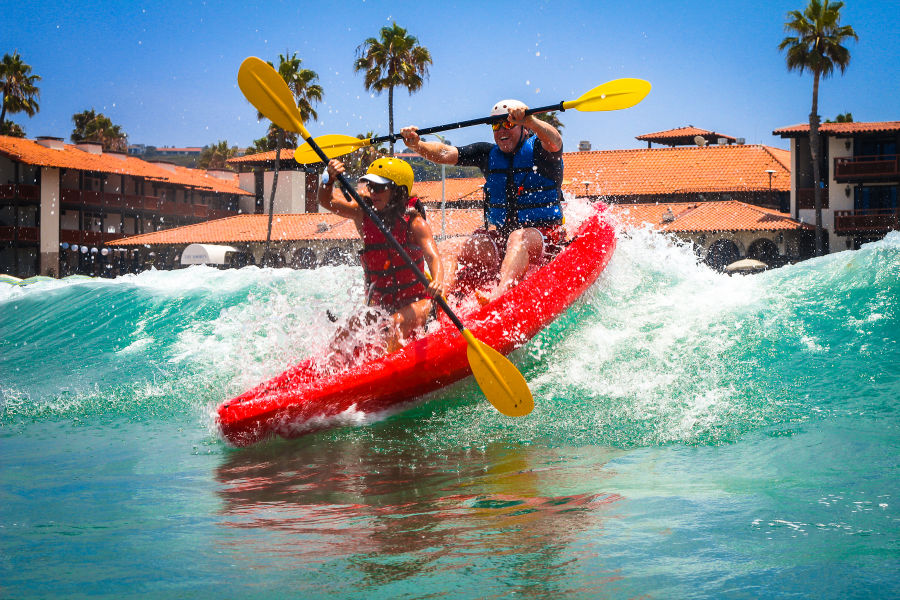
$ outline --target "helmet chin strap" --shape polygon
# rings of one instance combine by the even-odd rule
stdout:
[[[519,149],[527,138],[525,131],[525,127],[520,125],[520,139],[518,140],[513,152],[514,154]]]

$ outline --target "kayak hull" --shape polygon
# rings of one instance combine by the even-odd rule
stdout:
[[[224,437],[234,446],[249,446],[271,436],[291,438],[318,430],[358,422],[362,417],[394,408],[471,375],[466,353],[468,345],[455,327],[445,319],[440,328],[393,353],[334,374],[322,374],[310,358],[278,376],[219,406],[217,421]],[[476,338],[505,355],[522,346],[564,311],[594,283],[611,258],[615,245],[615,230],[607,219],[606,206],[598,202],[581,225],[571,241],[553,260],[530,274],[504,295],[463,317],[464,323]]]

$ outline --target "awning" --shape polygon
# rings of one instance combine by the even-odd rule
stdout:
[[[182,265],[208,264],[221,265],[227,264],[231,261],[227,258],[228,253],[238,252],[238,250],[230,246],[207,244],[195,244],[188,245],[182,253],[181,260]]]
[[[728,273],[754,273],[763,271],[769,268],[767,264],[757,260],[748,258],[746,258],[729,264],[724,270]]]

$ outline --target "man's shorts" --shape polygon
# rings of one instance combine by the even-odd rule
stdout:
[[[542,236],[544,243],[544,258],[551,258],[558,254],[565,244],[567,234],[563,224],[539,226],[526,226],[522,228],[531,228],[537,230]],[[509,234],[497,229],[489,229],[479,228],[472,233],[473,237],[478,236],[485,237],[493,243],[501,261],[505,256],[507,240]]]

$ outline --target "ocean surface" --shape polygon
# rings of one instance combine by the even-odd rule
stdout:
[[[513,356],[536,396],[534,413],[518,420],[499,416],[468,379],[399,414],[362,417],[357,425],[243,449],[230,448],[218,435],[213,415],[218,404],[322,348],[335,328],[325,311],[346,316],[361,299],[359,268],[216,270],[204,267],[126,276],[113,280],[68,280],[0,287],[0,598],[898,598],[900,590],[900,232],[863,247],[752,276],[728,277],[699,266],[690,250],[643,229],[621,237],[610,266],[581,301]]]

